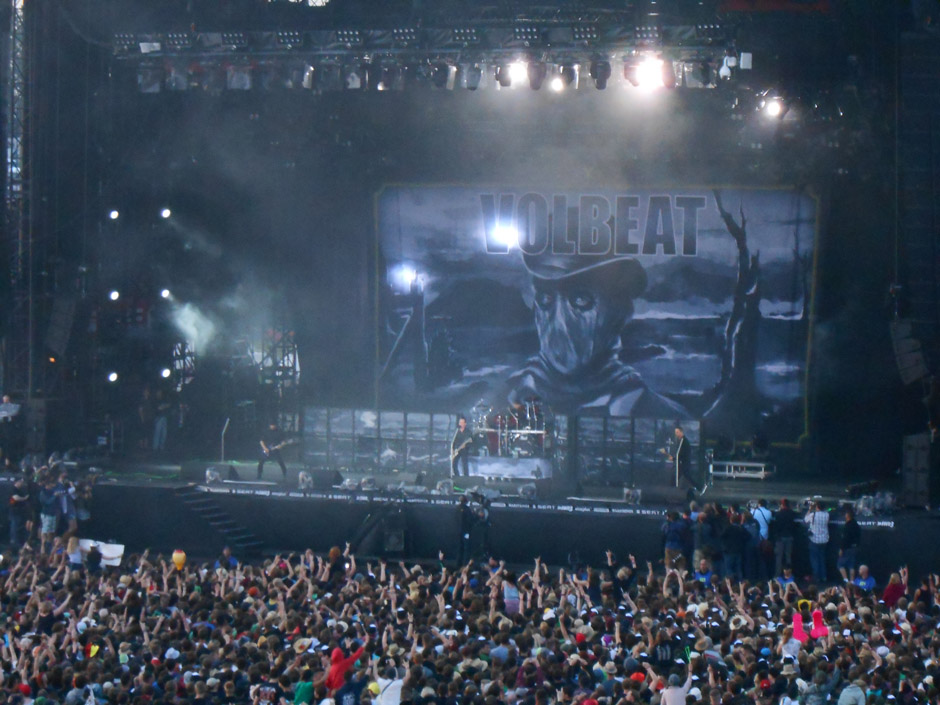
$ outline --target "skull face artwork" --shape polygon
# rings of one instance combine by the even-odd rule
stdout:
[[[534,280],[534,317],[540,343],[540,354],[546,364],[561,374],[572,375],[591,366],[595,361],[607,359],[619,349],[621,328],[632,310],[632,302],[612,295],[612,290],[587,272],[559,280]]]

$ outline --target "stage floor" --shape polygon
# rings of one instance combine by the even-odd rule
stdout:
[[[185,463],[159,462],[143,459],[117,459],[103,467],[103,477],[110,481],[145,484],[183,482],[205,485],[203,471],[181,476],[181,468],[194,462],[198,467],[213,466],[234,469],[242,483],[225,482],[221,485],[227,489],[257,487],[282,491],[295,490],[297,473],[306,468],[298,463],[288,463],[289,476],[286,482],[278,466],[269,463],[265,466],[262,485],[255,485],[257,460],[189,461]],[[832,507],[851,500],[845,483],[812,476],[784,478],[773,476],[764,480],[750,479],[717,479],[696,499],[699,503],[712,502],[745,504],[763,498],[772,509],[783,497],[796,504],[808,499],[819,499]],[[538,499],[550,504],[566,501],[601,504],[605,506],[628,506],[636,503],[626,498],[623,485],[572,485],[565,487],[559,482],[540,481],[538,485]],[[672,487],[664,474],[661,481],[640,485],[640,507],[662,509],[687,506],[686,492]],[[502,482],[494,477],[479,476],[467,478],[438,478],[427,484],[436,485],[438,480],[452,479],[459,487],[469,489],[488,487],[507,497],[517,497],[523,482]],[[342,478],[356,482],[373,477],[380,487],[413,484],[418,477],[413,473],[390,473],[378,475],[362,472],[341,471]],[[336,487],[319,485],[320,491]],[[891,491],[891,486],[880,489]]]

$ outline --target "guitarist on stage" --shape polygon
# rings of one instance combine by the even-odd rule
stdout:
[[[451,454],[452,476],[460,476],[458,469],[458,463],[463,466],[463,476],[469,476],[469,456],[473,439],[471,431],[467,428],[467,418],[463,415],[458,415],[458,425],[451,446]]]
[[[276,423],[272,422],[262,434],[260,441],[261,452],[259,458],[257,473],[258,480],[262,479],[263,469],[267,460],[275,460],[281,468],[285,482],[287,479],[287,468],[280,453],[280,449],[286,444],[284,440],[283,436]]]

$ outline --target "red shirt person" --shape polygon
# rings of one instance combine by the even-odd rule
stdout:
[[[344,657],[344,653],[342,649],[338,647],[334,649],[331,655],[331,665],[325,683],[326,687],[331,691],[338,689],[344,684],[344,675],[363,654],[365,646],[369,640],[368,635],[362,646],[348,657]]]

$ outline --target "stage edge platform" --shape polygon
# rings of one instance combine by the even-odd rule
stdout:
[[[429,495],[407,496],[392,494],[386,491],[366,492],[335,489],[330,491],[265,489],[254,487],[224,487],[205,485],[195,485],[194,489],[214,495],[231,495],[263,498],[312,500],[351,503],[394,505],[455,507],[459,500],[459,495]],[[622,501],[572,497],[559,501],[552,501],[500,498],[490,501],[490,507],[495,510],[499,509],[574,514],[592,513],[590,514],[652,517],[661,521],[669,505],[631,505]],[[878,518],[858,518],[861,528],[894,529],[894,517]],[[843,521],[834,519],[831,523],[839,526]]]
[[[401,555],[409,558],[435,560],[440,549],[448,559],[457,555],[460,530],[457,496],[392,497],[382,493],[235,488],[212,490],[204,486],[107,482],[96,486],[90,520],[80,526],[81,537],[123,543],[132,552],[147,548],[166,556],[177,547],[197,555],[212,555],[231,541],[226,534],[180,498],[183,491],[204,497],[236,524],[255,534],[263,552],[307,549],[323,552],[356,537],[370,520],[381,516],[386,523],[359,544],[358,552],[368,556],[386,552],[384,529],[393,528],[403,536]],[[619,556],[634,555],[642,562],[662,559],[662,507],[619,505],[615,502],[533,501],[500,499],[491,503],[489,539],[494,554],[513,563],[526,563],[536,556],[553,565],[565,565],[574,557],[597,566],[604,564],[604,550],[611,549]],[[864,521],[860,560],[869,564],[880,583],[903,562],[909,563],[913,577],[937,569],[932,554],[911,548],[940,541],[940,516],[920,511],[904,511],[887,518]],[[796,573],[808,573],[806,545],[798,545]],[[829,549],[833,572],[838,545],[836,528]],[[0,482],[0,500],[9,499],[13,482]]]

